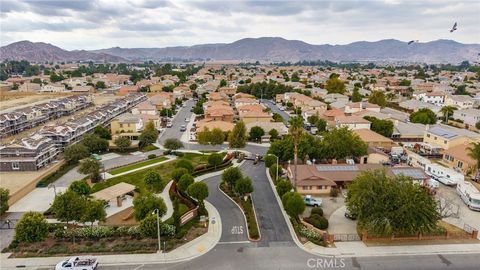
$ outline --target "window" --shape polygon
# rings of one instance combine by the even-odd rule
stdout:
[[[447,140],[444,140],[444,144],[447,144]]]
[[[12,162],[12,169],[15,170],[19,170],[20,169],[19,166],[19,162]]]
[[[427,134],[427,138],[430,138],[430,134]]]
[[[120,128],[123,128],[123,124],[120,124]]]
[[[462,168],[463,166],[463,162],[462,161],[458,161],[457,166],[458,168]]]

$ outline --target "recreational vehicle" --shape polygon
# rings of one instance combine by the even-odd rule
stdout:
[[[480,192],[472,183],[464,181],[460,181],[457,185],[457,192],[460,196],[464,202],[469,208],[476,211],[480,211]]]
[[[455,170],[442,166],[438,164],[426,164],[425,167],[425,173],[434,179],[445,185],[451,186],[455,185],[459,182],[464,180],[464,175],[455,171]]]

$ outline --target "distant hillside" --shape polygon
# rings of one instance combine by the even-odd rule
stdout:
[[[95,53],[83,50],[77,51],[68,51],[47,43],[39,42],[19,41],[0,48],[0,60],[25,60],[33,62],[41,62],[76,61],[95,61],[118,62],[123,62],[127,61],[126,59],[116,56],[103,53]]]
[[[344,61],[350,62],[385,61],[390,62],[397,61],[435,63],[458,63],[465,60],[472,62],[477,61],[480,51],[480,44],[464,44],[449,40],[440,40],[424,43],[414,43],[409,45],[405,42],[391,39],[372,42],[361,41],[343,45],[314,45],[296,40],[288,40],[276,37],[263,37],[261,38],[248,38],[225,44],[212,44],[159,48],[122,48],[118,47],[89,51],[66,51],[52,45],[43,43],[33,43],[26,41],[14,43],[0,48],[0,59],[22,59],[38,61],[65,60],[105,60],[111,62],[125,61],[125,59],[132,61],[157,60],[224,60],[278,62],[284,61],[294,62],[304,60],[328,60],[337,62]]]

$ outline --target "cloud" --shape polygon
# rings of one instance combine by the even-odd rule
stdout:
[[[480,2],[473,0],[456,1],[438,0],[415,1],[411,0],[345,0],[339,1],[307,0],[293,1],[279,0],[235,0],[231,1],[185,0],[172,1],[156,0],[19,0],[1,0],[0,11],[0,39],[3,43],[26,39],[51,43],[69,49],[85,49],[120,46],[125,47],[156,47],[200,44],[205,43],[225,43],[248,37],[279,36],[288,39],[295,39],[314,44],[344,44],[361,40],[372,41],[391,38],[403,40],[418,39],[425,41],[440,39],[452,39],[466,43],[480,43],[480,36],[477,28],[480,23]],[[447,31],[456,20],[460,29],[452,34]]]

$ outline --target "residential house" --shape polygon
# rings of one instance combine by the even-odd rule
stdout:
[[[351,130],[364,129],[370,129],[371,125],[371,123],[361,117],[355,116],[348,116],[340,115],[335,117],[335,125],[337,128],[346,127]]]
[[[473,108],[475,101],[473,98],[468,95],[447,95],[445,101],[445,105],[448,106],[452,106],[456,107],[460,109],[469,109]]]
[[[145,124],[151,121],[154,125],[156,129],[160,129],[161,128],[161,124],[160,117],[158,111],[154,105],[152,105],[149,101],[145,101],[132,108],[132,114],[137,116],[140,117]]]
[[[111,132],[113,137],[128,137],[132,140],[137,140],[141,133],[144,127],[144,123],[142,119],[139,115],[135,115],[130,113],[126,113],[119,116],[113,119],[110,124]]]
[[[119,95],[126,95],[130,93],[134,93],[139,92],[140,87],[137,85],[125,85],[121,87],[118,92]]]
[[[412,96],[417,100],[422,101],[428,103],[438,106],[442,106],[443,105],[445,101],[446,93],[442,92],[423,92]]]
[[[352,131],[361,138],[364,142],[368,144],[368,146],[389,152],[391,149],[395,144],[392,139],[383,136],[369,129],[356,129]]]
[[[347,103],[349,101],[349,97],[341,94],[336,93],[333,93],[325,95],[324,100],[325,102],[330,103],[341,101],[345,103]]]
[[[345,114],[349,115],[357,113],[364,111],[380,112],[381,108],[381,107],[375,104],[367,102],[353,102],[345,104],[344,110]]]
[[[431,127],[427,125],[426,129],[424,133],[424,137],[423,142],[426,144],[439,147],[445,150],[447,150],[455,146],[466,143],[480,141],[480,134],[470,131],[463,129],[456,128],[442,124],[438,124]]]
[[[386,164],[390,161],[390,157],[384,152],[376,148],[372,147],[368,147],[367,151],[367,155],[360,157],[360,164]]]
[[[61,84],[50,83],[42,86],[40,91],[43,92],[65,92],[66,90],[65,85]]]
[[[480,110],[471,108],[467,109],[465,109],[455,110],[453,114],[453,118],[461,121],[465,124],[469,125],[470,126],[475,126],[480,120]]]
[[[247,133],[250,132],[251,128],[257,126],[263,129],[266,135],[273,129],[277,130],[278,133],[280,137],[281,136],[288,134],[288,129],[283,122],[277,122],[257,121],[247,122],[246,125]]]
[[[250,110],[251,111],[243,111],[239,112],[239,117],[244,123],[257,122],[271,122],[272,120],[272,116],[271,114],[267,112]]]
[[[466,143],[460,144],[449,148],[449,149],[445,150],[443,157],[442,162],[450,168],[456,170],[454,171],[460,172],[466,175],[476,176],[477,170],[477,161],[469,155],[470,151],[468,148],[472,146]]]
[[[235,115],[233,109],[229,106],[219,105],[215,105],[217,106],[213,106],[209,107],[204,111],[205,119],[209,120],[218,121],[233,122],[234,116]]]
[[[24,138],[20,140],[17,140],[6,146],[0,146],[0,171],[4,172],[7,171],[35,171],[47,166],[53,162],[54,162],[59,152],[57,148],[54,145],[51,139],[36,134],[30,137]]]
[[[74,92],[87,93],[91,93],[95,92],[95,88],[93,86],[89,85],[84,85],[86,86],[73,86],[71,91]]]
[[[258,104],[259,102],[258,100],[251,98],[237,98],[237,96],[234,100],[235,107],[237,107],[237,108],[241,106],[250,105]]]
[[[41,85],[36,83],[29,83],[27,82],[19,86],[18,91],[21,92],[40,92],[41,90]]]
[[[157,109],[157,110],[161,110],[165,108],[171,108],[174,103],[175,103],[175,99],[173,95],[173,93],[167,92],[160,92],[150,97],[149,100],[153,106],[154,105]]]

